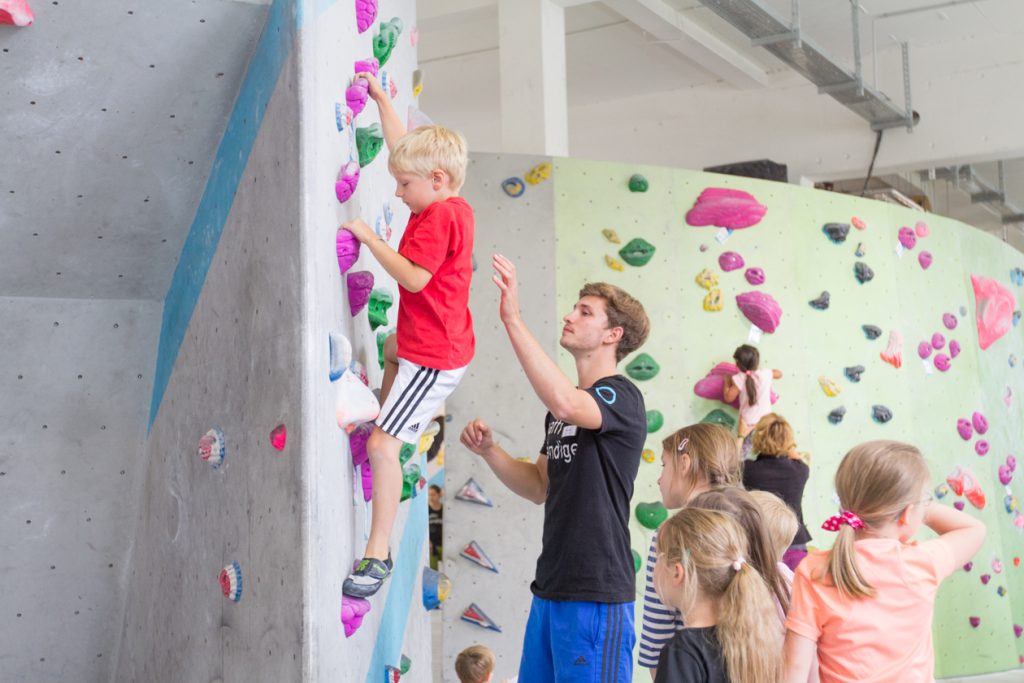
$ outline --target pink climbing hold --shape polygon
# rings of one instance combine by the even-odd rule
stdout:
[[[409,35],[410,43],[412,47],[415,47],[418,43],[419,36],[417,27],[413,26],[410,30]]]
[[[744,261],[741,255],[732,251],[726,251],[721,254],[718,259],[718,262],[723,271],[727,272],[741,268],[744,266]]]
[[[377,0],[355,0],[355,6],[357,29],[360,34],[364,32],[371,27],[377,15],[378,8],[378,4]]]
[[[973,435],[973,428],[971,422],[964,418],[959,418],[957,421],[957,429],[958,433],[963,440],[967,441],[971,439]]]
[[[909,250],[913,249],[916,244],[917,239],[913,230],[908,227],[901,227],[898,233],[898,239],[900,243],[905,249]]]
[[[1014,633],[1016,638],[1020,638],[1024,632],[1024,628],[1020,625],[1014,624],[1013,627]]]
[[[365,107],[368,99],[369,82],[364,78],[356,78],[346,90],[346,104],[351,109],[353,116],[359,115]]]
[[[925,341],[919,342],[918,351],[919,357],[922,359],[926,359],[930,356],[932,352],[932,348],[930,344]]]
[[[975,411],[972,415],[972,424],[976,432],[981,435],[985,434],[989,430],[989,425],[985,416],[979,412]]]
[[[766,293],[757,291],[750,291],[736,296],[737,305],[743,314],[755,325],[765,333],[773,333],[779,326],[781,319],[782,311],[780,306],[776,300]]]
[[[959,343],[955,340],[950,340],[948,350],[951,358],[956,358],[959,354],[961,350]]]
[[[933,262],[932,254],[928,251],[921,251],[918,257],[918,261],[920,266],[923,270],[927,270]]]
[[[851,223],[853,227],[859,230],[863,230],[866,229],[867,225],[863,220],[857,217],[851,217]]]
[[[929,229],[927,225],[924,221],[918,221],[915,225],[915,233],[917,237],[922,238],[929,236]]]
[[[965,505],[964,501],[958,500],[953,503],[953,507],[959,511],[963,511],[965,506]]]
[[[937,332],[932,335],[931,340],[931,345],[934,349],[938,350],[942,349],[945,345],[945,339],[943,335]]]
[[[1008,486],[1012,480],[1014,472],[1009,466],[1004,464],[999,466],[997,472],[1000,483],[1005,486]]]
[[[979,344],[982,350],[986,349],[1010,330],[1015,305],[1015,301],[1012,293],[996,280],[971,274],[971,281],[975,296],[976,310],[976,319],[979,338]]]
[[[339,267],[341,274],[345,274],[354,264],[358,260],[360,248],[360,244],[352,232],[344,228],[340,228],[336,234],[336,251]]]
[[[26,0],[0,0],[0,24],[22,27],[30,26],[34,20],[34,15]]]
[[[936,355],[933,361],[934,366],[940,371],[944,372],[948,371],[951,366],[950,362],[950,358],[945,354],[941,353]]]
[[[279,451],[283,451],[285,447],[287,434],[285,425],[281,424],[273,429],[270,434],[270,440],[272,447]]]
[[[369,612],[371,608],[370,604],[366,599],[347,596],[343,595],[342,599],[341,614],[341,621],[343,625],[346,638],[351,637],[361,625],[365,614]]]
[[[375,58],[371,58],[364,60],[357,60],[354,64],[354,73],[362,73],[364,72],[371,73],[375,76],[378,76],[379,68],[379,61]]]
[[[741,229],[750,227],[760,222],[768,208],[761,204],[750,194],[745,191],[721,188],[706,188],[700,195],[693,207],[687,213],[685,219],[690,226],[705,226],[712,225],[732,229]]]
[[[354,193],[359,180],[360,174],[358,162],[350,160],[343,165],[339,171],[335,187],[336,197],[339,203],[345,203]]]
[[[982,439],[983,440],[978,440],[975,444],[975,450],[978,456],[985,456],[988,452],[990,447],[987,441]]]
[[[951,313],[944,313],[942,318],[944,326],[951,331],[957,327],[958,321],[955,315]]]
[[[980,617],[974,616],[969,617],[969,622],[972,628],[977,628],[980,624],[981,620]]]
[[[350,307],[350,313],[353,317],[365,308],[369,300],[374,284],[374,277],[372,272],[366,271],[356,271],[348,274],[347,283],[348,298]]]
[[[372,500],[373,481],[371,464],[368,461],[360,466],[361,484],[363,493],[364,501],[368,502]]]
[[[723,402],[724,380],[726,376],[735,376],[739,371],[735,363],[721,362],[711,369],[707,375],[696,383],[693,390],[696,395],[706,399]],[[772,389],[770,399],[772,404],[776,403],[779,398],[778,394]],[[738,398],[727,404],[738,409],[739,403]]]
[[[765,275],[763,269],[756,267],[750,267],[745,272],[745,277],[748,283],[755,286],[763,284],[765,281]]]

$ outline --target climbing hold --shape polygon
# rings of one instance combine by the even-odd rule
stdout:
[[[710,290],[717,286],[718,282],[717,275],[713,272],[706,268],[705,267],[695,278],[695,282],[700,286],[706,289]]]
[[[1018,509],[1019,505],[1017,498],[1013,494],[1009,494],[1004,497],[1004,506],[1007,513],[1011,514]]]
[[[975,296],[976,310],[976,320],[979,337],[979,344],[982,350],[986,349],[1010,329],[1012,316],[1015,306],[1015,301],[1011,292],[996,280],[971,274],[971,281]]]
[[[401,676],[401,671],[396,667],[389,665],[385,665],[385,683],[399,683]]]
[[[1003,569],[1003,564],[999,558],[993,558],[991,565],[992,569],[994,573],[998,574],[1002,573]]]
[[[379,62],[382,67],[389,59],[393,50],[397,43],[397,40],[403,28],[403,23],[398,17],[394,17],[387,22],[382,22],[379,26],[379,31],[374,37],[372,42],[373,52],[375,57]]]
[[[347,432],[356,424],[373,420],[379,415],[380,406],[376,397],[367,385],[363,383],[354,371],[346,368],[336,382],[337,389],[335,405],[336,415],[336,421],[339,427]]]
[[[1006,595],[1007,591],[1006,587],[1001,585],[1002,586],[997,587],[997,593],[1000,597],[1004,597]]]
[[[651,379],[657,375],[660,369],[659,364],[649,355],[645,353],[641,353],[632,360],[625,368],[628,375],[635,380],[647,380]]]
[[[356,78],[348,87],[345,94],[347,107],[351,110],[353,116],[358,116],[364,109],[369,96],[368,94],[369,82],[364,78]]]
[[[844,369],[844,373],[848,380],[857,384],[860,381],[862,373],[865,372],[865,367],[861,365],[854,366],[849,366]]]
[[[377,0],[355,0],[355,7],[358,33],[363,33],[372,25],[377,15]]]
[[[273,448],[278,451],[283,451],[286,444],[287,432],[284,424],[280,424],[270,432],[270,442]]]
[[[829,397],[834,397],[841,393],[841,388],[832,380],[824,376],[819,376],[818,379],[819,384],[824,393]]]
[[[957,421],[957,432],[963,440],[968,441],[973,437],[973,428],[971,422],[964,418],[959,418]]]
[[[632,266],[639,267],[647,264],[653,256],[656,249],[653,245],[641,238],[635,238],[625,245],[618,253],[626,263]]]
[[[942,349],[945,345],[945,337],[940,333],[937,332],[932,335],[931,340],[931,346],[937,350]]]
[[[716,365],[701,379],[695,384],[693,390],[696,395],[706,399],[723,402],[724,378],[736,375],[739,371],[736,365],[732,363],[723,362]],[[770,393],[770,399],[772,404],[776,403],[779,397],[773,389]],[[727,404],[738,409],[739,405],[738,398],[732,402]]]
[[[1018,361],[1018,357],[1014,354],[1011,353],[1008,358],[1009,367],[1014,368],[1017,366]]]
[[[942,483],[936,487],[934,491],[934,498],[942,500],[950,491],[948,486],[946,483]]]
[[[646,425],[647,433],[654,433],[661,429],[664,423],[664,416],[659,410],[648,410],[646,413]]]
[[[708,250],[708,246],[707,245],[703,243],[699,245],[699,250],[702,254]]]
[[[219,576],[219,581],[223,595],[227,598],[235,602],[239,602],[242,594],[243,584],[241,569],[238,561],[233,561],[222,569]]]
[[[393,303],[392,295],[386,291],[379,289],[375,289],[371,291],[368,303],[368,315],[371,329],[387,325],[387,312]]]
[[[656,455],[654,451],[650,449],[644,449],[641,454],[641,459],[648,463],[653,463],[656,459]]]
[[[620,238],[618,236],[615,230],[606,228],[607,229],[602,229],[602,234],[608,242],[615,244],[621,244]]]
[[[718,262],[723,271],[728,272],[741,268],[745,265],[742,256],[736,252],[731,251],[726,251],[719,255]]]
[[[635,549],[631,549],[631,553],[633,558],[634,566],[634,574],[638,573],[642,565],[642,559],[639,553]]]
[[[873,279],[874,275],[874,271],[866,264],[859,261],[855,263],[854,270],[855,277],[860,284],[863,284]]]
[[[886,350],[880,353],[881,359],[896,368],[900,368],[902,364],[902,359],[903,337],[901,331],[893,329],[890,333]]]
[[[968,562],[963,565],[963,569],[965,572],[969,572],[972,570],[973,566],[973,562]]]
[[[33,23],[34,19],[33,13],[26,0],[0,0],[0,25],[12,25],[18,27],[25,27],[29,26]]]
[[[867,225],[863,220],[857,217],[851,217],[851,223],[853,227],[859,230],[863,230],[866,229]]]
[[[425,609],[429,611],[437,608],[447,599],[450,594],[452,586],[451,580],[445,574],[424,566],[422,574],[422,602]]]
[[[224,434],[219,428],[212,428],[199,440],[198,453],[202,460],[210,464],[213,469],[218,469],[223,462],[226,447]]]
[[[855,250],[855,256],[858,258],[862,258],[866,253],[863,246],[863,243],[858,243],[857,247]]]
[[[367,461],[360,466],[359,471],[360,469],[361,486],[363,494],[363,498],[365,502],[370,502],[372,499],[373,484],[372,469],[371,464]]]
[[[976,410],[972,415],[972,424],[976,432],[981,435],[985,434],[988,431],[989,425],[985,416]]]
[[[413,497],[416,492],[416,485],[419,481],[421,477],[421,469],[416,463],[409,463],[403,470],[403,482],[400,500],[403,502]]]
[[[756,286],[765,283],[765,275],[763,269],[756,267],[750,267],[745,272],[745,278],[749,284]]]
[[[470,477],[456,495],[456,499],[492,508],[494,504],[490,498],[486,496],[482,489],[475,479]]]
[[[629,178],[628,185],[630,191],[641,193],[646,192],[649,188],[648,180],[642,174],[634,174]]]
[[[341,274],[345,274],[358,259],[360,251],[360,243],[356,238],[353,233],[344,228],[339,228],[336,234],[336,251],[339,268]]]
[[[376,58],[370,58],[365,60],[358,60],[354,62],[353,73],[359,73],[366,72],[378,77],[380,64]]]
[[[833,243],[838,244],[845,242],[849,233],[850,225],[845,223],[827,223],[823,225],[822,230],[824,233]]]
[[[987,454],[989,450],[989,445],[987,440],[981,439],[975,443],[975,450],[978,455],[983,456]]]
[[[818,310],[828,310],[830,303],[830,295],[828,291],[823,291],[817,298],[809,301],[810,306]]]
[[[915,247],[917,239],[913,230],[908,227],[901,227],[898,232],[898,241],[905,249],[910,250]]]
[[[828,418],[829,422],[834,425],[841,423],[846,413],[846,409],[843,405],[834,409],[829,413]]]
[[[736,300],[737,305],[744,316],[765,333],[769,334],[774,332],[779,326],[781,321],[782,309],[776,300],[768,294],[760,291],[751,291],[737,295]]]
[[[353,468],[359,467],[368,461],[367,443],[369,438],[373,431],[373,424],[366,422],[357,425],[348,435],[349,441],[349,446]]]
[[[336,197],[339,203],[345,203],[351,197],[355,190],[359,180],[359,165],[353,161],[349,161],[341,166],[336,181],[335,187]]]
[[[338,333],[329,333],[329,378],[332,383],[340,378],[347,368],[351,360],[352,349],[349,341],[345,336]]]
[[[983,585],[987,585],[991,579],[991,576],[988,574],[982,574],[979,578],[981,579],[980,580]]]
[[[1012,283],[1018,286],[1024,285],[1024,268],[1016,267],[1010,270],[1010,278]]]
[[[344,131],[351,123],[355,115],[350,107],[339,102],[335,102],[335,108],[336,126],[339,133]]]
[[[921,341],[918,346],[918,354],[921,359],[927,359],[931,354],[933,349],[931,345],[925,341]]]
[[[608,267],[616,271],[620,272],[624,272],[624,265],[619,261],[613,257],[606,254],[604,258],[605,258],[605,262]]]
[[[499,573],[496,565],[483,550],[476,541],[470,541],[462,550],[459,554],[463,557],[478,565],[495,573]]]
[[[927,224],[923,221],[918,221],[915,225],[914,229],[916,236],[921,238],[929,236],[929,230]]]
[[[731,415],[720,409],[716,408],[709,412],[700,422],[705,423],[717,424],[732,430],[736,425],[736,421]]]
[[[531,169],[525,176],[525,181],[531,185],[536,185],[550,177],[553,168],[551,162],[544,162]]]
[[[986,503],[985,494],[978,483],[976,478],[969,469],[957,466],[951,474],[947,476],[946,481],[955,494],[965,496],[972,505],[979,509],[983,509]],[[958,509],[962,509],[962,502],[961,505]]]
[[[956,316],[951,313],[944,313],[942,317],[943,323],[947,329],[952,330],[956,328],[958,323]]]
[[[973,628],[977,628],[980,624],[980,620],[981,621],[980,617],[975,616],[971,616],[970,618],[969,616],[969,622],[970,624]]]
[[[647,503],[640,503],[636,505],[635,512],[637,518],[641,525],[648,529],[655,530],[668,518],[668,511],[661,501]]]
[[[351,315],[355,316],[365,308],[370,298],[374,283],[374,277],[372,272],[368,271],[356,271],[348,274],[346,279],[347,283],[347,292]]]
[[[380,124],[375,122],[369,126],[356,129],[356,145],[358,152],[359,166],[364,167],[371,163],[376,157],[383,145],[384,140]]]
[[[416,451],[414,444],[407,443],[403,443],[399,452],[399,463],[403,466],[415,455]]]
[[[950,357],[954,358],[958,356],[961,350],[959,343],[955,340],[950,340],[948,349]]]
[[[862,329],[864,332],[867,339],[872,340],[876,339],[881,336],[882,331],[879,327],[872,325],[862,325]]]
[[[932,254],[928,251],[921,251],[918,257],[918,261],[920,266],[923,270],[927,270],[933,262],[933,258]]]
[[[890,409],[883,405],[872,405],[872,417],[874,421],[883,424],[889,422],[892,418],[892,413]]]
[[[519,177],[509,177],[502,181],[501,186],[502,190],[510,197],[516,198],[522,195],[525,190],[525,184]]]
[[[703,304],[703,309],[708,312],[712,312],[721,311],[724,305],[720,289],[714,288],[704,297]]]
[[[750,227],[759,223],[767,211],[767,207],[761,204],[750,194],[745,191],[721,188],[707,188],[702,191],[694,205],[686,214],[685,219],[687,224],[698,227],[711,225],[729,229],[741,229]]]
[[[472,603],[462,612],[461,619],[481,627],[487,629],[500,633],[502,632],[500,627],[483,612],[476,603]]]
[[[361,625],[364,615],[370,611],[371,607],[370,603],[366,599],[347,596],[343,595],[342,599],[341,614],[341,621],[343,625],[346,638],[351,637]]]
[[[1008,486],[1012,480],[1014,472],[1005,464],[999,466],[998,471],[998,477],[1001,484],[1005,486]]]
[[[392,74],[387,71],[381,71],[380,76],[380,83],[383,90],[388,93],[389,97],[393,99],[397,97],[398,91],[397,84]]]
[[[400,660],[400,672],[404,675],[408,673],[411,668],[412,663],[411,659],[407,655],[403,654]]]
[[[415,98],[420,96],[423,88],[423,75],[421,69],[415,69],[412,75],[412,96]]]
[[[945,354],[940,353],[935,356],[933,362],[934,366],[941,372],[946,372],[950,367],[950,362],[949,357]]]

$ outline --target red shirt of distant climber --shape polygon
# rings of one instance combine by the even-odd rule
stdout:
[[[397,318],[397,356],[430,369],[453,370],[468,365],[474,354],[475,340],[468,303],[472,271],[472,255],[474,232],[473,210],[463,198],[456,196],[430,205],[421,213],[412,215],[400,242],[397,252],[433,274],[428,283],[420,292],[412,292],[399,285],[400,297]]]

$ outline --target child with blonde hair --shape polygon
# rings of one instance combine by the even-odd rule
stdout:
[[[490,683],[496,663],[494,653],[484,645],[473,645],[460,652],[456,657],[455,666],[456,673],[460,683]]]
[[[869,441],[856,446],[845,455],[835,476],[835,488],[840,501],[840,513],[824,522],[823,529],[838,533],[831,550],[810,553],[796,570],[784,650],[786,682],[804,683],[815,652],[818,658],[822,683],[843,683],[855,681],[934,681],[932,625],[935,598],[941,581],[978,552],[987,534],[983,523],[969,515],[940,505],[931,505],[930,474],[922,454],[914,446],[894,441]],[[938,534],[938,538],[922,542],[909,541],[923,524]]]
[[[776,683],[781,673],[780,639],[778,630],[768,626],[774,623],[774,606],[768,586],[748,560],[749,551],[744,531],[732,515],[688,506],[662,524],[654,580],[657,591],[663,602],[679,610],[686,624],[662,649],[654,683]]]

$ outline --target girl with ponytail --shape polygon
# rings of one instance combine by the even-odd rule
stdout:
[[[656,589],[663,602],[681,611],[686,626],[673,637],[661,651],[655,683],[776,683],[781,675],[780,639],[774,601],[769,587],[748,560],[749,550],[745,532],[730,514],[690,507],[683,509],[663,524],[659,532],[659,550],[654,576]]]
[[[745,438],[763,416],[771,412],[771,387],[773,379],[779,379],[783,376],[779,369],[759,369],[759,353],[756,347],[744,344],[736,348],[733,356],[739,373],[724,378],[723,393],[723,401],[730,403],[738,399],[740,416],[738,434],[740,438]]]
[[[876,681],[933,682],[932,618],[935,598],[940,582],[972,557],[985,541],[986,526],[969,515],[941,505],[931,505],[929,470],[920,451],[910,445],[893,441],[871,441],[856,446],[845,455],[836,473],[835,484],[841,507],[839,514],[828,519],[821,528],[837,534],[831,550],[810,553],[797,568],[786,626],[784,681],[795,683],[805,682],[813,655],[817,651],[821,683]],[[921,543],[910,540],[923,523],[939,536]]]

